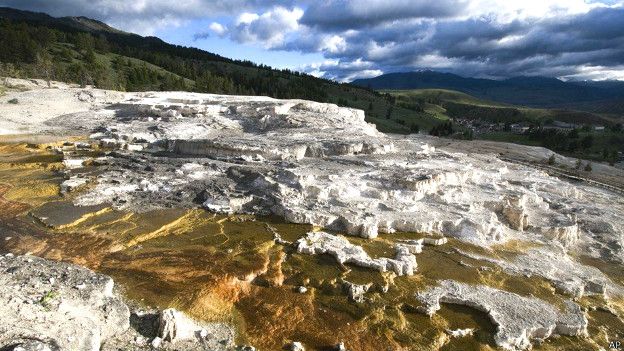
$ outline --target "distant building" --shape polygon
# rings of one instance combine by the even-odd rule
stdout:
[[[529,129],[529,127],[522,124],[514,124],[510,125],[510,130],[514,133],[518,134],[522,134],[528,131]]]
[[[578,127],[578,125],[576,124],[559,121],[553,121],[552,126],[559,129],[574,129]]]
[[[605,126],[596,126],[594,127],[595,131],[605,131]]]

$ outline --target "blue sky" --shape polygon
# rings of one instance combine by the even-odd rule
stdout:
[[[320,53],[303,53],[294,51],[276,50],[268,50],[259,45],[250,43],[246,44],[241,44],[232,40],[214,35],[205,38],[195,39],[195,34],[200,32],[206,30],[213,21],[209,20],[193,20],[178,26],[173,26],[156,29],[152,34],[168,42],[182,45],[195,47],[227,57],[235,59],[248,60],[259,63],[267,64],[276,68],[294,68],[313,63],[323,61],[323,55]],[[221,18],[217,20],[224,22],[228,20]]]
[[[391,72],[430,69],[468,76],[499,78],[523,75],[539,75],[577,80],[594,79],[624,79],[624,0],[376,0],[190,0],[173,2],[166,0],[0,0],[0,5],[43,12],[56,16],[71,16],[82,15],[101,20],[115,27],[145,35],[155,35],[171,43],[198,47],[227,57],[249,60],[280,68],[289,68],[336,80],[344,81]]]

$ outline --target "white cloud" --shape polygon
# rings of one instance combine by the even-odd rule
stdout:
[[[532,18],[538,18],[542,19],[586,13],[594,8],[607,6],[606,4],[581,0],[510,0],[506,1],[494,0],[471,0],[467,9],[466,17],[491,16],[496,20],[500,22],[510,22],[514,20],[524,20]]]
[[[157,30],[187,23],[192,20],[208,18],[215,16],[232,16],[243,11],[258,11],[278,5],[287,6],[292,6],[296,0],[186,0],[182,1],[160,0],[0,0],[0,5],[22,9],[43,12],[56,16],[85,16],[104,21],[121,29],[145,35],[152,34]]]
[[[253,22],[260,18],[259,14],[245,12],[241,14],[240,14],[237,19],[235,23],[237,25],[251,24]]]
[[[347,44],[344,38],[338,35],[332,35],[323,38],[321,44],[319,48],[322,51],[327,51],[331,53],[338,53],[343,52],[346,48]]]
[[[460,63],[459,60],[442,56],[437,53],[433,53],[421,55],[416,57],[411,66],[433,69],[441,69],[446,68],[453,67]]]
[[[624,80],[624,64],[616,67],[592,66],[588,65],[576,67],[576,73],[564,75],[559,78],[567,80],[604,80],[608,79],[613,80]]]
[[[320,63],[313,63],[299,67],[299,70],[318,77],[322,77],[339,81],[346,82],[361,78],[369,78],[378,76],[384,73],[382,70],[374,68],[374,63],[362,60],[361,57],[353,61],[327,60]]]
[[[230,35],[233,40],[242,43],[250,43],[259,44],[268,49],[274,48],[283,44],[287,35],[297,31],[299,27],[298,21],[304,13],[302,9],[295,7],[292,10],[279,6],[260,14],[250,13],[243,13],[239,15],[235,22],[235,26],[230,31]]]
[[[216,22],[212,22],[209,26],[210,31],[217,35],[221,36],[224,35],[227,30],[222,24]]]

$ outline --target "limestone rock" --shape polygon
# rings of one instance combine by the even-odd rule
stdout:
[[[294,351],[305,351],[305,349],[302,344],[301,342],[297,342],[295,341],[290,344],[289,350]]]
[[[446,330],[446,333],[450,336],[454,338],[462,337],[471,336],[473,335],[475,330],[472,328],[468,328],[464,329]]]
[[[155,337],[151,342],[150,344],[152,348],[157,349],[161,347],[163,340],[161,337]]]
[[[429,147],[430,138],[419,135],[399,137],[378,132],[373,125],[366,123],[362,111],[332,105],[299,100],[280,100],[263,97],[233,96],[172,92],[115,94],[91,89],[94,100],[80,101],[81,89],[65,92],[80,103],[66,113],[53,115],[46,120],[38,118],[36,127],[66,134],[88,134],[93,142],[115,151],[93,162],[102,165],[92,188],[75,199],[77,205],[109,204],[114,207],[142,211],[172,206],[191,207],[201,203],[210,211],[280,216],[290,222],[311,224],[347,234],[370,238],[395,231],[433,233],[489,247],[515,238],[564,246],[568,250],[580,249],[595,257],[624,262],[624,222],[620,215],[624,207],[617,195],[601,189],[570,184],[529,167],[508,163],[491,154],[457,153]],[[83,165],[79,158],[67,154],[68,175],[72,176]],[[49,90],[23,94],[26,102],[31,94],[50,95]],[[114,104],[103,104],[109,94]]]
[[[2,321],[0,325],[0,348],[27,340],[33,341],[28,347],[45,348],[82,351],[100,350],[100,344],[108,338],[124,333],[129,327],[129,309],[113,291],[113,281],[109,277],[94,273],[84,268],[69,264],[49,261],[35,257],[6,255],[0,262],[0,314]],[[84,283],[84,289],[78,290],[73,287]]]
[[[231,330],[222,327],[222,325],[217,323],[199,323],[190,318],[183,313],[172,308],[168,308],[160,312],[159,320],[158,337],[164,340],[175,344],[181,341],[195,341],[204,345],[211,346],[211,349],[217,349],[233,347],[232,342],[234,338]],[[225,345],[221,342],[225,340]]]
[[[341,264],[346,264],[348,263],[363,267],[374,269],[382,272],[391,271],[399,275],[413,275],[417,266],[415,257],[406,246],[398,245],[396,249],[397,253],[395,259],[387,258],[379,258],[373,259],[366,253],[362,247],[350,243],[346,238],[324,232],[309,232],[306,236],[300,239],[296,243],[298,252],[306,254],[328,254],[332,256]]]
[[[440,281],[438,286],[418,294],[417,297],[424,305],[419,309],[430,316],[440,309],[440,303],[446,303],[464,305],[478,310],[487,313],[492,322],[498,327],[494,338],[497,345],[508,350],[522,350],[531,348],[531,341],[542,341],[556,334],[577,336],[587,334],[587,318],[578,305],[572,302],[567,302],[567,311],[563,313],[559,312],[557,308],[537,298],[527,297],[485,286],[473,286],[448,280]]]
[[[525,254],[520,255],[512,260],[493,259],[489,257],[461,252],[465,255],[475,259],[491,262],[501,267],[508,273],[527,276],[538,275],[550,281],[561,292],[570,295],[576,299],[587,295],[618,296],[624,296],[624,287],[614,283],[597,268],[584,265],[574,260],[567,253],[546,248],[528,249]]]
[[[436,238],[426,237],[422,239],[423,244],[435,246],[438,246],[446,244],[448,241],[448,239],[444,237],[438,238]]]
[[[369,291],[373,284],[372,283],[364,284],[356,284],[346,281],[343,284],[343,288],[349,297],[350,300],[358,303],[362,303],[365,299],[364,294]]]

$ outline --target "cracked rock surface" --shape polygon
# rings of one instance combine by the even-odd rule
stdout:
[[[197,323],[179,311],[169,309],[155,313],[133,312],[115,290],[112,278],[76,265],[48,260],[32,256],[16,256],[9,254],[0,256],[0,350],[109,351],[122,349],[149,350],[156,344],[162,350],[235,350],[233,329],[222,323]]]
[[[9,255],[0,258],[0,313],[3,322],[0,326],[0,347],[19,344],[20,340],[34,340],[45,344],[52,350],[71,350],[82,351],[99,350],[102,342],[106,339],[125,332],[129,327],[130,311],[121,298],[113,293],[113,280],[106,276],[94,273],[85,268],[69,264],[61,264],[35,257],[23,256],[13,257]]]

